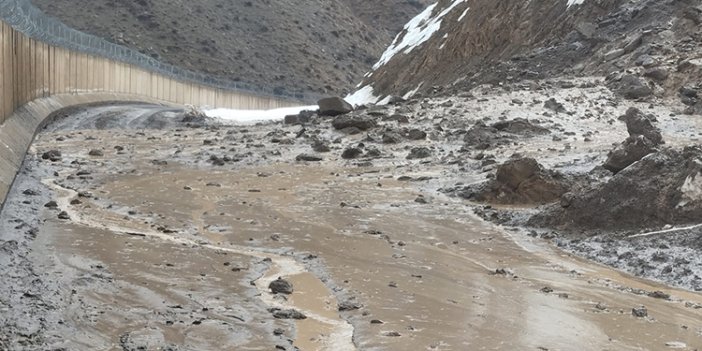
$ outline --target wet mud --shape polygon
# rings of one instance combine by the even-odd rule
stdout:
[[[702,295],[633,276],[573,255],[521,229],[502,227],[474,215],[475,205],[436,190],[456,181],[447,163],[405,159],[410,147],[430,145],[430,140],[387,146],[384,157],[367,162],[339,158],[343,149],[364,139],[328,129],[318,129],[315,139],[343,138],[321,162],[295,162],[296,155],[309,151],[309,144],[295,141],[301,127],[275,125],[183,127],[142,130],[51,127],[37,137],[2,215],[1,264],[6,282],[0,286],[0,345],[9,350],[69,349],[74,350],[272,350],[628,350],[697,349],[702,347]],[[279,276],[293,284],[293,294],[272,294],[268,287]],[[60,161],[43,160],[41,156],[49,150],[61,150]],[[481,181],[482,171],[461,176],[466,183]],[[549,134],[534,141],[537,146],[553,138]],[[233,160],[218,166],[211,156]],[[459,148],[448,142],[442,154]],[[507,156],[513,150],[506,148],[494,154]]]

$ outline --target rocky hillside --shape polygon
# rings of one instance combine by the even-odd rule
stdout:
[[[702,20],[702,0],[661,0],[549,0],[531,1],[441,0],[408,23],[360,86],[360,92],[354,96],[355,102],[375,102],[389,95],[409,96],[415,91],[426,92],[437,86],[468,88],[477,84],[548,78],[564,74],[610,75],[608,83],[621,86],[625,95],[634,87],[633,98],[662,91],[675,92],[682,85],[699,79],[702,62],[698,43],[702,35],[699,25]],[[626,74],[635,75],[620,82]]]
[[[288,0],[281,1],[215,0],[31,0],[36,6],[72,27],[130,47],[169,63],[192,70],[289,92],[306,91],[320,94],[342,91],[353,86],[372,65],[404,23],[423,9],[428,0],[332,0],[328,1]]]

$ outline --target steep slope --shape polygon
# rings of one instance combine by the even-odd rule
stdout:
[[[388,95],[408,96],[415,91],[425,92],[436,86],[470,87],[478,84],[550,77],[562,74],[607,74],[634,67],[643,75],[645,69],[661,66],[671,75],[668,82],[649,82],[673,89],[699,76],[698,49],[694,43],[700,41],[700,15],[702,8],[700,0],[659,1],[647,0],[626,1],[620,0],[551,0],[529,1],[441,0],[408,23],[359,87],[360,91],[352,99],[358,102],[374,102]],[[678,70],[677,63],[692,60],[694,73],[688,69]]]
[[[385,1],[347,0],[312,1],[300,0],[273,1],[221,0],[31,0],[37,7],[72,27],[130,47],[172,64],[222,77],[291,92],[300,91],[322,93],[341,91],[358,82],[404,22],[423,9],[420,1],[412,0],[389,0]]]

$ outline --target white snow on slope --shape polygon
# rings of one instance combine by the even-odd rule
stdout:
[[[392,59],[395,55],[401,52],[407,54],[417,47],[431,38],[435,32],[441,28],[442,19],[458,5],[466,1],[464,0],[454,0],[449,6],[434,17],[432,15],[438,3],[433,4],[405,25],[404,31],[399,34],[387,50],[383,54],[378,62],[373,67],[373,71],[382,66]]]
[[[219,109],[205,110],[204,112],[208,117],[217,118],[236,124],[254,124],[260,122],[271,122],[283,120],[285,116],[298,114],[302,111],[307,110],[317,111],[319,107],[316,105],[311,106],[302,106],[265,110],[245,110]]]
[[[374,89],[372,86],[368,85],[345,97],[344,99],[350,104],[354,106],[357,106],[369,104],[373,104],[377,103],[380,99],[380,97],[374,95]]]
[[[567,7],[569,8],[574,5],[581,5],[586,0],[568,0],[568,2]]]

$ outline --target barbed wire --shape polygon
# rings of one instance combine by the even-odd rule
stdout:
[[[71,28],[54,18],[47,15],[37,8],[27,0],[0,0],[0,19],[16,30],[34,39],[52,45],[84,53],[98,56],[130,64],[167,77],[183,81],[200,84],[212,87],[263,96],[296,100],[308,103],[316,102],[322,95],[309,92],[288,92],[281,88],[271,89],[257,85],[223,79],[201,73],[195,72],[162,62],[152,57],[127,47],[112,43],[98,37]]]

